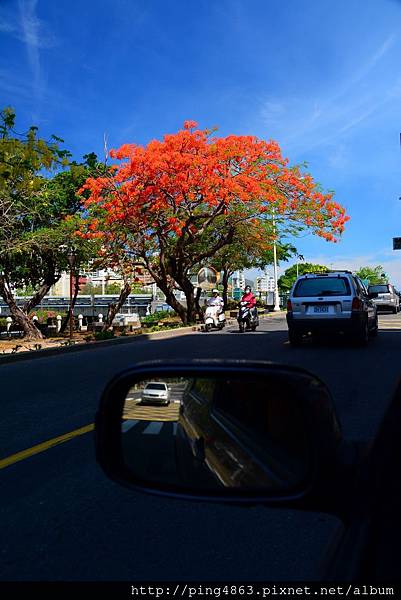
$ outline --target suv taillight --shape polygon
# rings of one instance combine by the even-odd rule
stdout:
[[[288,312],[292,312],[292,304],[290,299],[288,300],[287,301],[287,310]]]
[[[363,304],[361,300],[357,297],[354,297],[352,303],[352,310],[356,310],[357,311],[362,310],[363,306]]]

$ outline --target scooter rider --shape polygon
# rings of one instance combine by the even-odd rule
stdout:
[[[248,284],[245,288],[244,294],[243,295],[241,301],[246,303],[247,308],[249,308],[254,319],[258,318],[257,317],[256,303],[256,299],[252,291],[252,289]]]
[[[218,289],[213,289],[212,292],[212,297],[209,298],[207,302],[207,306],[218,306],[222,311],[224,306],[224,301],[222,297],[220,296],[219,291]]]
[[[212,297],[208,299],[205,314],[204,320],[205,326],[205,331],[209,331],[213,328],[216,328],[220,330],[225,326],[224,302],[219,293],[218,289],[212,289]]]

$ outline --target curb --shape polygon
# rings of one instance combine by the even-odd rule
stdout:
[[[114,339],[83,343],[78,343],[75,345],[68,347],[57,346],[57,347],[40,350],[30,351],[29,350],[14,354],[0,355],[0,365],[16,362],[23,360],[28,360],[48,357],[57,355],[82,351],[92,350],[113,345],[121,345],[135,342],[135,341],[147,339],[150,337],[161,338],[161,339],[183,335],[193,332],[200,331],[200,326],[194,325],[195,326],[184,327],[170,330],[155,332],[151,332],[147,334],[142,334]]]

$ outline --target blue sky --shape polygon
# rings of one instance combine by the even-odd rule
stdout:
[[[277,140],[292,163],[308,162],[308,169],[325,189],[335,190],[337,200],[346,207],[351,217],[341,243],[334,245],[309,235],[294,242],[306,260],[343,268],[381,264],[401,288],[401,251],[392,251],[392,238],[401,234],[401,0],[285,0],[99,0],[0,0],[0,106],[12,105],[16,110],[19,130],[36,123],[42,135],[59,134],[77,159],[91,150],[103,156],[103,139],[106,132],[109,148],[125,142],[143,143],[178,129],[186,119],[194,119],[203,127],[218,125],[220,134],[251,134]]]

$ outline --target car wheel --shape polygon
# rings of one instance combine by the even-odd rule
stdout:
[[[361,325],[356,337],[356,341],[357,345],[361,346],[365,346],[368,344],[369,338],[369,333],[368,322],[366,321]]]
[[[302,336],[299,332],[294,330],[293,328],[289,328],[288,332],[288,336],[290,344],[295,347],[301,345],[302,341]]]
[[[375,319],[373,328],[371,329],[369,333],[371,337],[376,337],[378,334],[378,319],[376,315],[376,319]]]

